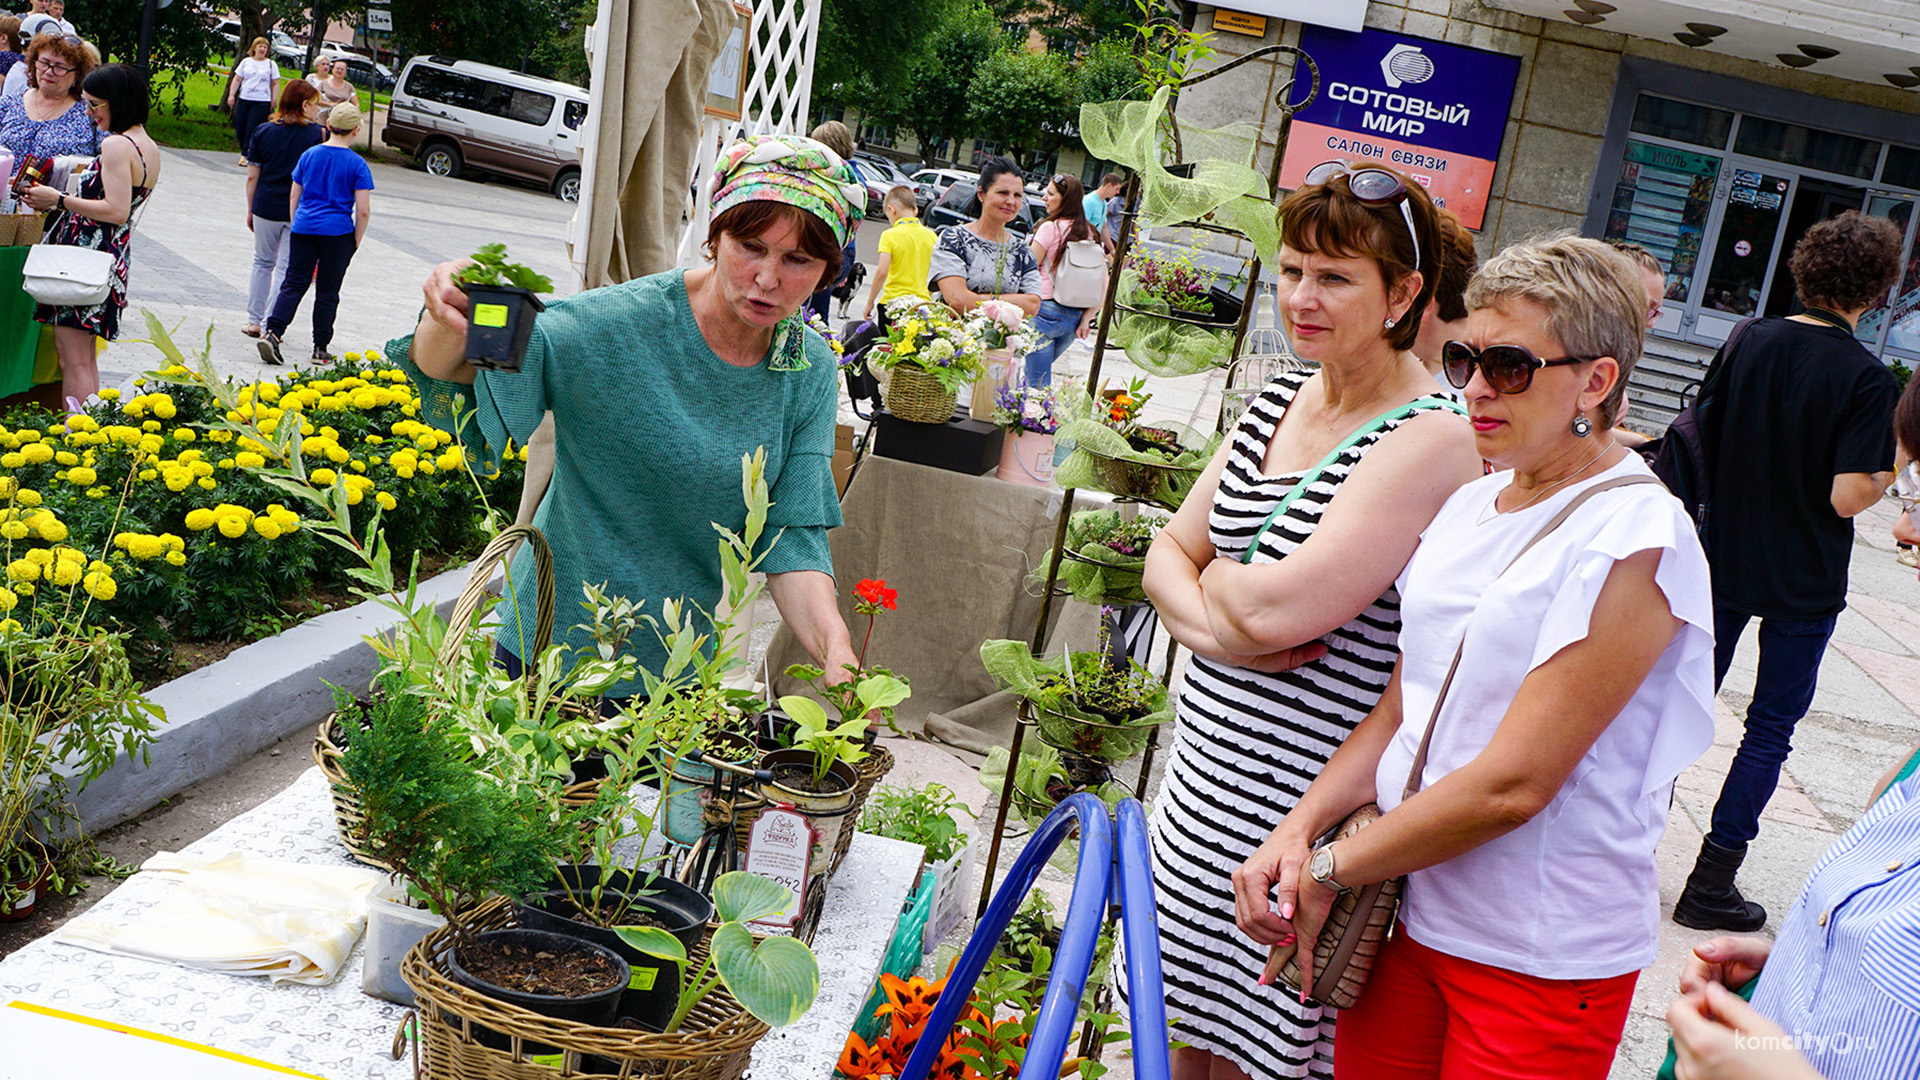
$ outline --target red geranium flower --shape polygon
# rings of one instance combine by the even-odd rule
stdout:
[[[896,609],[897,590],[886,587],[885,580],[863,579],[856,586],[855,593],[859,600],[863,611],[870,607],[876,610],[882,607],[889,610]]]

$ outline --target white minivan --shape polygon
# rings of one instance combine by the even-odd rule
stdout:
[[[404,68],[393,93],[383,138],[394,149],[414,156],[429,174],[454,178],[469,169],[541,183],[562,200],[577,201],[580,175],[579,132],[586,119],[589,97],[584,88],[475,62],[433,56],[412,58]]]

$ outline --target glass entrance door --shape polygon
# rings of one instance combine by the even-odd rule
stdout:
[[[1729,159],[1723,175],[1727,192],[1716,222],[1708,226],[1713,238],[1706,277],[1700,285],[1697,314],[1688,336],[1693,341],[1716,346],[1723,343],[1740,321],[1758,314],[1773,278],[1776,252],[1797,178],[1791,171],[1768,171],[1767,164]]]
[[[1863,315],[1856,329],[1856,338],[1878,356],[1890,350],[1911,355],[1920,351],[1920,269],[1914,258],[1916,196],[1902,193],[1873,192],[1867,199],[1866,213],[1891,220],[1904,233],[1903,272],[1891,293],[1890,302],[1884,301]]]

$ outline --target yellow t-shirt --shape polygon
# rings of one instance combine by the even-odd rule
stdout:
[[[884,231],[879,241],[879,253],[892,256],[880,298],[882,304],[902,296],[911,295],[930,299],[928,281],[932,253],[937,238],[935,233],[916,218],[906,218]]]

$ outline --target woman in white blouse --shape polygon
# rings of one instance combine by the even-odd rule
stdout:
[[[1517,560],[1546,524],[1585,491],[1612,480],[1652,478],[1642,459],[1609,438],[1641,341],[1647,299],[1633,267],[1603,243],[1571,237],[1522,243],[1491,258],[1469,286],[1468,341],[1447,343],[1443,370],[1463,390],[1480,454],[1501,470],[1458,489],[1433,520],[1403,575],[1401,655],[1386,693],[1263,846],[1235,873],[1237,923],[1255,941],[1301,951],[1303,968],[1336,892],[1408,874],[1397,932],[1382,949],[1360,1001],[1337,1024],[1334,1073],[1343,1080],[1491,1074],[1558,1079],[1607,1076],[1640,970],[1655,959],[1659,916],[1654,858],[1675,777],[1712,742],[1712,616],[1707,565],[1687,514],[1659,483],[1637,482],[1598,492]],[[1377,801],[1385,815],[1358,834],[1315,849],[1317,839],[1359,806]],[[1416,793],[1403,795],[1431,716],[1434,730]]]
[[[269,43],[265,37],[255,37],[250,48],[250,55],[235,65],[226,94],[227,105],[231,111],[236,137],[240,147],[239,166],[248,166],[245,151],[250,137],[256,127],[269,119],[277,95],[280,70],[277,63],[269,57]]]

